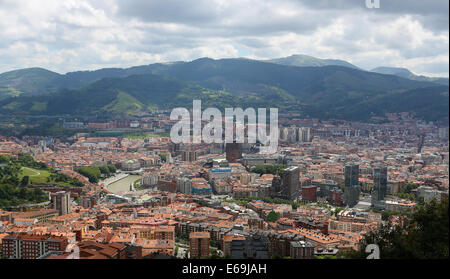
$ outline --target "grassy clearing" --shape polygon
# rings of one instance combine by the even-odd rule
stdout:
[[[45,170],[39,170],[27,167],[22,167],[21,171],[19,175],[19,179],[21,179],[25,176],[29,176],[31,182],[34,183],[47,183],[47,179],[50,175],[51,174],[49,171]]]
[[[150,137],[149,134],[145,133],[128,133],[130,134],[126,134],[125,137],[129,139],[148,139]]]
[[[19,179],[22,179],[24,176],[28,176],[31,184],[55,184],[67,187],[74,187],[69,182],[57,181],[53,179],[49,181],[48,179],[51,175],[51,172],[47,170],[36,169],[27,167],[22,167],[21,171],[19,175]]]
[[[154,133],[152,134],[148,135],[151,137],[170,137],[170,133]]]

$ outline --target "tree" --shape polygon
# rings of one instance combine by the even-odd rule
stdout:
[[[162,162],[166,162],[167,156],[166,154],[159,154],[160,157]]]
[[[29,176],[24,176],[21,181],[20,185],[22,186],[26,186],[30,183],[30,179]]]
[[[315,259],[329,259],[327,260],[332,259],[337,259],[337,256],[331,255],[324,255],[322,256],[314,256]]]
[[[360,250],[349,253],[345,257],[356,258],[366,258],[367,254],[365,251],[366,246],[370,244],[375,244],[379,246],[381,259],[448,259],[449,255],[449,214],[448,199],[445,199],[439,203],[434,200],[427,204],[422,203],[418,205],[410,220],[410,224],[405,227],[393,226],[389,224],[381,226],[378,230],[366,234],[360,244]]]
[[[286,167],[286,165],[278,164],[274,164],[276,165],[260,165],[256,166],[251,169],[251,172],[262,174],[271,174],[275,175],[276,173],[281,174],[283,174],[282,173]]]
[[[83,175],[87,177],[91,183],[96,183],[99,181],[101,174],[99,167],[91,166],[93,167],[87,167],[83,166],[78,169],[78,172]]]
[[[105,176],[109,176],[110,172],[109,168],[106,166],[100,166],[99,169],[102,175],[103,173]]]
[[[7,155],[0,155],[0,164],[5,163],[9,163],[11,161],[11,157]]]
[[[218,240],[210,240],[210,246],[217,248],[220,248],[220,241]]]
[[[33,157],[29,154],[19,153],[17,159],[17,161],[25,166],[34,166],[36,162],[34,161]]]
[[[335,210],[334,215],[337,217],[339,213],[339,212],[343,210],[343,208],[339,207],[338,206]]]
[[[114,173],[112,174],[116,173],[117,170],[115,166],[113,165],[109,165],[107,166],[109,169],[110,173]]]
[[[270,222],[275,222],[280,218],[280,214],[276,212],[272,211],[268,214],[267,219],[267,221]]]

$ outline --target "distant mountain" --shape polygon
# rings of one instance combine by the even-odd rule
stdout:
[[[413,113],[419,118],[424,119],[429,121],[444,120],[448,123],[449,107],[449,86],[432,86],[434,87],[418,88],[409,90],[402,92],[396,92],[384,94],[380,94],[372,98],[362,99],[349,104],[339,104],[335,106],[331,106],[327,107],[319,105],[312,105],[306,108],[304,112],[311,116],[319,118],[330,118],[351,120],[356,121],[367,120],[369,116],[381,116],[389,112],[408,112]]]
[[[115,78],[126,77],[134,75],[140,75],[151,74],[153,71],[153,69],[158,67],[158,65],[171,65],[185,62],[173,62],[169,63],[159,63],[150,65],[138,66],[124,69],[120,68],[106,68],[93,71],[84,71],[70,72],[64,75],[64,81],[62,84],[63,88],[73,89],[82,87],[105,78]]]
[[[3,109],[24,113],[39,114],[80,114],[103,113],[116,114],[127,113],[155,108],[166,103],[171,103],[175,102],[174,98],[179,94],[184,93],[188,94],[203,90],[193,86],[194,91],[190,92],[189,87],[186,83],[174,79],[151,75],[145,75],[141,76],[131,76],[123,78],[105,78],[95,82],[81,89],[64,89],[58,92],[47,95],[13,98],[3,101]]]
[[[378,67],[376,68],[371,70],[371,72],[374,72],[384,74],[394,75],[413,80],[422,81],[426,81],[431,82],[442,85],[449,85],[449,79],[447,78],[435,77],[429,77],[416,75],[414,74],[409,70],[405,68],[391,67]]]
[[[208,89],[196,84],[180,80],[172,77],[149,74],[135,75],[122,78],[104,78],[80,89],[66,89],[46,95],[10,98],[0,102],[0,110],[18,114],[60,115],[64,114],[71,115],[88,115],[101,114],[106,115],[131,114],[142,111],[151,111],[158,108],[167,109],[175,107],[185,107],[192,108],[192,100],[197,99],[201,100],[204,106],[225,108],[226,107],[233,107],[237,104],[248,106],[255,104],[262,106],[267,104],[266,100],[261,98],[258,94],[248,94],[244,96],[235,96],[228,92]],[[284,101],[288,103],[293,100],[285,98],[282,93],[274,96],[272,100],[278,104]]]
[[[207,58],[202,58],[191,62],[155,67],[152,73],[157,74],[172,76],[185,81],[194,82],[212,90],[222,90],[241,95],[252,93],[267,94],[281,90],[290,95],[300,102],[306,104],[320,103],[334,105],[338,102],[354,101],[359,98],[364,99],[389,92],[398,92],[416,88],[434,86],[432,83],[414,81],[391,75],[384,75],[338,66],[310,67],[292,67],[245,59],[227,59],[215,60]]]
[[[352,64],[348,62],[342,60],[328,59],[321,59],[306,55],[291,55],[291,56],[283,58],[274,59],[262,61],[264,62],[268,62],[277,64],[290,66],[307,67],[313,67],[334,66],[338,66],[347,67],[355,69],[360,69]]]
[[[52,92],[60,88],[60,84],[62,79],[62,75],[40,68],[27,68],[29,69],[24,69],[12,71],[0,74],[0,99],[13,96],[19,96],[23,94],[30,95],[37,95]]]
[[[114,78],[125,77],[138,74],[147,74],[153,72],[146,66],[139,66],[126,69],[116,68],[106,68],[93,71],[84,71],[70,72],[63,75],[41,68],[30,68],[7,72],[0,74],[0,100],[10,97],[25,96],[33,96],[53,93],[63,89],[75,89],[83,87],[100,80],[104,78]]]
[[[388,112],[399,112],[408,111],[428,120],[448,118],[448,86],[438,86],[433,82],[411,80],[395,75],[380,74],[341,66],[303,67],[295,67],[246,59],[219,59],[200,58],[191,62],[161,63],[123,69],[104,69],[92,71],[69,73],[50,82],[44,88],[61,88],[47,95],[25,94],[0,101],[0,112],[18,114],[68,114],[72,115],[109,114],[128,114],[140,111],[148,111],[157,108],[192,107],[192,99],[201,99],[204,106],[221,108],[230,107],[278,107],[282,111],[301,112],[305,117],[332,118],[367,121],[371,116],[380,116]]]

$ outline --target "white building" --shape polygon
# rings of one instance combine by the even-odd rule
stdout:
[[[421,198],[423,198],[425,202],[430,202],[434,197],[438,203],[439,201],[440,203],[442,194],[441,191],[436,190],[431,187],[427,186],[422,186],[418,188],[417,189],[418,197]]]
[[[450,138],[449,137],[449,127],[445,127],[443,128],[439,128],[438,134],[439,136],[439,138],[446,139]]]
[[[308,127],[302,127],[298,129],[298,141],[301,142],[310,142],[312,138],[311,137],[311,129]]]
[[[180,192],[186,194],[191,194],[192,192],[192,183],[190,179],[186,177],[182,177],[177,179],[177,192]]]
[[[146,173],[142,176],[141,181],[141,185],[145,187],[151,187],[157,185],[158,181],[158,174],[156,173]]]
[[[140,162],[136,159],[132,159],[132,160],[123,161],[121,164],[122,168],[122,170],[127,171],[133,171],[137,170],[141,168]]]

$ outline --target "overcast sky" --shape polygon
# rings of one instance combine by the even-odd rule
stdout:
[[[41,67],[61,73],[79,70],[91,70],[106,67],[124,67],[170,61],[188,61],[203,57],[219,58],[242,57],[258,59],[278,58],[295,54],[305,54],[321,58],[343,59],[365,69],[381,66],[392,66],[405,67],[418,74],[433,76],[448,76],[449,60],[449,0],[380,0],[380,8],[368,9],[363,0],[143,0],[0,0],[0,72],[29,67]]]

